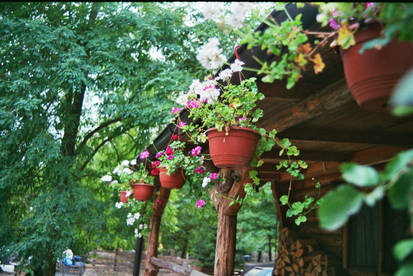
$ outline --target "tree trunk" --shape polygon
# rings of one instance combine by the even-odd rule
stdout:
[[[185,239],[184,244],[181,255],[181,258],[184,259],[187,251],[188,241],[189,240]]]
[[[257,261],[258,263],[262,262],[262,251],[260,251],[262,250],[258,251],[258,260]]]
[[[218,225],[216,245],[216,249],[214,271],[214,275],[227,276],[233,276],[236,239],[236,233],[237,215],[229,216],[223,215],[223,208],[220,208],[218,214]]]
[[[156,276],[158,272],[158,268],[151,263],[151,258],[157,256],[158,250],[158,240],[162,215],[170,194],[170,189],[160,188],[160,192],[153,206],[153,213],[150,224],[151,231],[148,237],[148,243],[146,253],[145,267],[145,271],[144,276]],[[159,183],[159,176],[154,181]]]
[[[46,267],[44,267],[42,274],[42,276],[55,276],[56,270],[56,262],[54,258],[52,256],[47,262]]]

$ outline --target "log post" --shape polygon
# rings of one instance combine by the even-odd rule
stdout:
[[[148,237],[148,242],[146,254],[145,267],[145,271],[144,276],[156,276],[158,272],[158,268],[151,263],[151,258],[157,256],[158,252],[158,239],[159,237],[161,220],[163,212],[169,198],[170,193],[170,189],[162,188],[161,186],[159,194],[156,199],[152,207],[153,211],[153,214],[151,218],[150,225],[151,231]],[[155,181],[159,181],[159,177],[157,177]]]
[[[214,271],[214,275],[227,276],[233,276],[236,240],[236,235],[237,213],[241,207],[239,204],[229,205],[230,200],[225,197],[238,198],[242,198],[246,196],[243,188],[249,179],[249,168],[233,171],[225,169],[221,169],[221,176],[227,180],[221,183],[210,193],[213,198],[214,204],[218,213],[218,225],[216,245],[216,249]]]

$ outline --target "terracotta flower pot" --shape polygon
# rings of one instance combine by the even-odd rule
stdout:
[[[126,203],[128,202],[128,198],[126,196],[127,191],[120,191],[120,200],[122,203]]]
[[[149,184],[141,183],[131,183],[131,185],[133,189],[133,193],[136,200],[143,201],[148,201],[152,196],[154,188],[154,186]]]
[[[185,177],[183,169],[179,169],[175,172],[170,175],[167,174],[167,169],[162,167],[161,166],[159,175],[161,184],[162,187],[172,189],[179,189],[184,185],[185,181]]]
[[[248,166],[251,161],[256,149],[257,144],[260,137],[259,133],[256,131],[248,128],[232,127],[226,136],[225,131],[220,132],[215,128],[207,129],[207,134],[209,142],[209,151],[214,165],[219,168],[228,168],[237,169]]]
[[[345,75],[348,86],[359,106],[368,110],[383,111],[387,111],[387,102],[395,86],[405,72],[407,72],[413,65],[413,45],[408,42],[400,42],[395,39],[390,42],[380,50],[374,49],[370,49],[363,52],[363,54],[359,54],[359,51],[362,47],[364,43],[380,36],[381,26],[377,23],[368,24],[366,28],[360,28],[355,34],[356,45],[348,49],[341,52]]]

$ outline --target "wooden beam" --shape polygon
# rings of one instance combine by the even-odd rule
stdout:
[[[321,151],[300,151],[300,155],[291,157],[292,160],[315,161],[332,161],[337,162],[350,161],[352,157],[352,152],[343,152]],[[270,151],[272,152],[267,152],[263,154],[261,159],[266,163],[277,163],[281,160],[285,160],[287,159],[285,155],[281,156],[278,155],[278,151]]]
[[[296,125],[321,115],[331,110],[350,102],[355,101],[349,91],[345,80],[342,79],[330,85],[316,94],[307,98],[290,108],[276,113],[272,116],[267,116],[267,119],[260,124],[260,126],[265,128],[268,130],[275,129],[280,133],[285,130]]]
[[[288,138],[293,141],[312,141],[316,143],[321,142],[325,142],[361,144],[377,145],[406,146],[408,147],[413,146],[413,137],[410,135],[397,134],[385,132],[356,132],[327,129],[307,129],[295,128],[287,130],[280,134],[280,138]]]
[[[277,218],[279,222],[279,229],[283,228],[285,224],[284,219],[283,213],[282,213],[280,204],[279,199],[279,195],[278,195],[275,181],[274,180],[271,184],[271,187],[274,200],[276,211]]]
[[[151,218],[150,225],[151,231],[148,237],[148,243],[146,252],[145,269],[144,276],[156,276],[158,272],[158,268],[151,263],[151,258],[157,256],[158,252],[158,247],[159,241],[158,241],[160,229],[161,220],[164,209],[168,201],[170,193],[170,189],[160,187],[160,192],[155,201],[152,208],[153,210],[153,214]],[[159,177],[156,177],[155,180],[155,184],[159,184]]]

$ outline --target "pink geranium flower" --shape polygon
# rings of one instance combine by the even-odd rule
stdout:
[[[329,21],[329,25],[332,29],[336,30],[340,29],[341,25],[340,27],[340,23],[339,25],[334,19],[330,18]]]
[[[154,176],[159,174],[159,169],[158,168],[154,168],[151,172],[152,176],[153,174]]]
[[[201,208],[207,203],[202,199],[198,200],[196,203],[196,207],[199,208]]]
[[[144,159],[149,157],[149,153],[146,149],[145,151],[141,152],[139,156],[140,159]]]
[[[214,180],[218,179],[219,175],[219,173],[211,173],[210,175],[210,179],[213,180]]]
[[[158,158],[164,154],[164,152],[162,151],[160,152],[158,152],[155,156],[155,158]]]
[[[200,167],[195,168],[195,173],[197,173],[204,174],[205,172],[205,167],[204,166],[200,166]]]
[[[168,160],[172,160],[174,158],[174,154],[172,154],[167,157]]]
[[[181,128],[187,124],[184,122],[179,122],[178,125],[179,128]]]
[[[154,161],[152,164],[152,168],[155,168],[160,165],[160,161]]]
[[[181,109],[178,107],[173,107],[171,111],[171,113],[172,115],[176,113],[180,112]]]
[[[179,136],[177,135],[179,134],[174,134],[171,139],[172,141],[177,140]]]
[[[191,151],[192,156],[194,157],[200,154],[202,149],[202,147],[200,146],[196,146],[198,147],[193,148]]]
[[[165,151],[165,154],[169,155],[174,154],[174,152],[170,146],[168,145]]]

